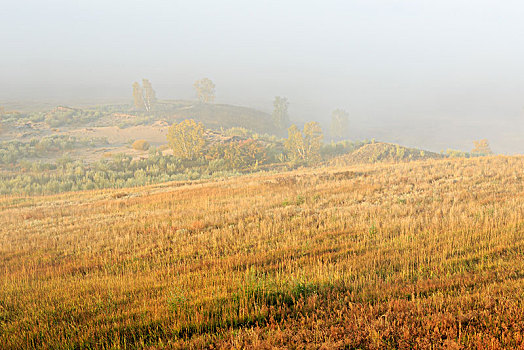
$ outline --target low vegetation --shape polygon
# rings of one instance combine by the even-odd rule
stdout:
[[[165,147],[153,147],[144,139],[130,141],[127,146],[142,152],[139,157],[134,158],[130,154],[105,152],[104,157],[89,161],[72,158],[69,151],[84,147],[101,147],[109,145],[107,140],[95,138],[80,138],[64,135],[48,136],[40,139],[34,138],[27,142],[13,141],[5,141],[0,149],[0,194],[49,194],[70,191],[110,188],[121,188],[179,180],[207,179],[262,171],[288,169],[320,163],[344,153],[354,150],[366,143],[346,141],[322,145],[322,131],[319,125],[313,122],[306,124],[302,132],[295,126],[290,126],[288,139],[284,139],[268,135],[261,135],[247,129],[238,127],[219,131],[205,129],[203,125],[189,118],[179,123],[173,123],[168,129]]]
[[[469,348],[516,349],[524,346],[524,182],[522,176],[524,156],[463,159],[426,159],[410,162],[327,167],[272,174],[257,174],[216,181],[178,182],[128,189],[87,191],[40,197],[7,196],[0,199],[0,285],[0,348],[47,348],[302,348],[306,347],[383,349],[388,348],[450,349]]]
[[[384,162],[402,162],[427,159],[438,159],[444,157],[440,154],[413,148],[409,148],[394,144],[378,142],[374,142],[374,141],[343,157],[334,161],[338,163],[343,163],[348,165],[353,164],[370,164]]]
[[[137,140],[132,143],[132,148],[136,150],[147,151],[150,147],[150,143],[145,140]]]
[[[107,144],[107,140],[102,138],[80,138],[64,135],[54,135],[38,139],[38,138],[31,139],[29,142],[11,141],[6,141],[0,142],[0,166],[4,166],[8,165],[15,166],[28,160],[36,160],[55,155],[61,156],[64,152],[79,148],[94,147]]]

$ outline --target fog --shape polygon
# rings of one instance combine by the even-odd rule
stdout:
[[[160,99],[194,99],[193,82],[202,77],[210,77],[216,84],[217,102],[250,106],[270,112],[274,95],[289,97],[291,118],[298,121],[315,120],[327,123],[334,108],[344,108],[350,113],[350,138],[375,138],[438,151],[448,148],[471,149],[471,140],[488,138],[495,153],[524,153],[524,20],[524,5],[521,1],[449,0],[433,1],[429,0],[295,1],[149,1],[55,0],[33,1],[4,2],[0,16],[0,104],[35,100],[65,103],[130,99],[132,82],[147,77],[152,83]]]

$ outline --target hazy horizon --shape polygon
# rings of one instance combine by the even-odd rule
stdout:
[[[160,99],[194,99],[193,82],[202,77],[210,77],[216,84],[217,102],[249,106],[270,112],[274,96],[285,96],[289,98],[291,118],[299,121],[312,120],[327,121],[333,108],[344,108],[350,113],[351,137],[373,137],[436,150],[447,148],[471,148],[471,139],[488,138],[496,152],[524,153],[524,47],[519,43],[523,25],[524,4],[516,1],[497,3],[490,1],[332,1],[312,4],[297,1],[252,3],[237,1],[111,1],[50,1],[8,2],[0,16],[0,36],[5,54],[0,57],[0,105],[19,100],[35,100],[64,102],[83,100],[131,100],[131,83],[148,77]]]

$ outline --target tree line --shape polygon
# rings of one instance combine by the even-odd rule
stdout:
[[[135,108],[139,110],[144,110],[150,112],[157,101],[155,92],[152,85],[148,79],[143,79],[141,86],[138,82],[133,82],[133,99]],[[288,110],[289,106],[289,102],[286,97],[276,96],[273,102],[273,110],[271,115],[273,124],[276,130],[280,132],[288,129],[292,125]],[[342,109],[335,109],[332,113],[330,126],[331,138],[339,141],[347,138],[349,119],[349,113]],[[212,80],[208,78],[203,78],[198,80],[193,84],[198,100],[202,103],[213,103],[216,95],[215,89],[216,87]],[[303,159],[307,158],[304,152],[296,156]],[[287,132],[291,132],[296,135],[295,129]]]
[[[210,147],[206,148],[205,130],[202,123],[198,123],[192,119],[186,119],[179,123],[175,123],[169,128],[167,136],[169,146],[176,157],[183,159],[193,160],[205,155],[213,159],[224,159],[229,162],[233,168],[248,166],[264,162],[267,157],[264,150],[264,145],[260,142],[251,138],[229,142],[217,142]],[[320,125],[316,122],[308,122],[301,131],[296,125],[291,125],[288,129],[288,137],[283,142],[285,153],[288,159],[294,162],[307,163],[320,160],[322,146],[323,134]]]

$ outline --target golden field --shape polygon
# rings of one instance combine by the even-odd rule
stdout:
[[[66,349],[101,348],[206,348],[443,349],[524,349],[524,156],[466,159],[423,160],[409,163],[322,167],[277,174],[258,174],[222,180],[164,184],[121,190],[101,190],[32,197],[4,197],[0,199],[0,349],[23,348]]]

